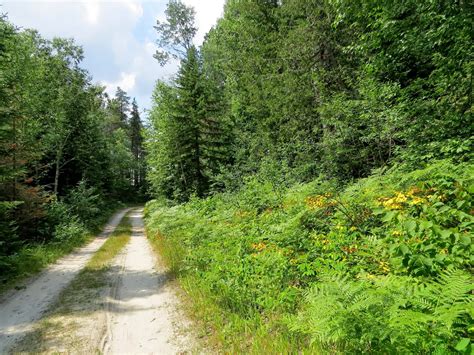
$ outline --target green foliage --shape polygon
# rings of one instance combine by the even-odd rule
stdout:
[[[86,181],[82,180],[75,188],[71,190],[65,200],[69,208],[70,213],[77,216],[81,220],[85,221],[89,221],[93,220],[95,216],[99,214],[102,206],[102,202],[99,195],[96,193],[95,188],[91,187],[87,187]]]
[[[154,27],[157,32],[159,37],[157,43],[159,47],[154,56],[163,67],[172,58],[176,59],[185,57],[192,46],[192,41],[197,31],[194,22],[195,12],[193,8],[187,6],[180,0],[170,0],[167,5],[165,12],[166,20],[162,22],[158,21]]]
[[[471,351],[472,319],[470,276],[473,261],[472,130],[472,4],[462,1],[298,1],[246,1],[227,0],[223,16],[208,34],[200,50],[184,53],[177,79],[169,84],[157,83],[148,138],[148,178],[159,201],[148,204],[147,219],[151,237],[189,293],[199,298],[197,304],[215,305],[214,313],[225,314],[221,318],[209,316],[222,343],[233,351],[348,353],[446,353]],[[270,345],[252,348],[243,339],[250,333],[256,344],[262,344],[258,334],[279,334],[279,349]],[[191,24],[187,15],[173,12],[173,18]],[[158,27],[160,41],[167,26]],[[170,208],[169,203],[186,202]]]
[[[337,349],[342,353],[380,352],[397,353],[453,353],[460,336],[465,332],[472,315],[472,280],[469,274],[458,270],[446,270],[436,279],[425,283],[408,277],[390,276],[382,276],[375,278],[366,278],[355,281],[339,276],[321,276],[318,283],[306,292],[304,304],[297,317],[291,318],[290,329],[309,335],[311,341],[318,342],[329,348]]]
[[[324,167],[324,171],[332,177],[359,177],[369,175],[373,169],[387,164],[396,152],[397,144],[400,139],[401,120],[400,109],[396,104],[396,97],[399,91],[397,85],[383,84],[367,79],[360,82],[357,97],[345,93],[333,95],[330,100],[320,107],[321,122],[326,127],[320,145],[323,152],[322,162]]]
[[[145,193],[146,186],[145,185],[145,158],[143,130],[143,126],[138,109],[137,101],[134,99],[132,103],[132,107],[130,121],[130,132],[131,150],[133,157],[134,162],[132,175],[133,184],[136,190]]]
[[[213,100],[203,100],[202,111],[211,112],[212,122],[218,122],[222,132],[213,136],[224,136],[229,147],[217,154],[200,159],[214,167],[211,174],[205,174],[218,192],[227,186],[240,187],[246,177],[266,168],[261,165],[262,160],[272,160],[277,164],[284,162],[290,168],[292,178],[301,182],[310,181],[322,173],[343,182],[370,175],[375,169],[389,165],[396,161],[410,161],[414,170],[422,163],[445,158],[467,161],[472,155],[472,59],[471,5],[466,2],[427,1],[381,2],[365,1],[249,1],[227,1],[223,16],[208,34],[200,52],[202,60],[203,75],[194,77],[201,84],[182,89],[190,96],[199,87],[212,94]],[[172,16],[176,23],[193,24],[188,13],[174,11]],[[168,197],[183,193],[180,187],[169,187]],[[180,141],[171,134],[162,131],[162,136],[174,143]],[[178,6],[179,2],[171,1],[169,7]],[[159,27],[160,37],[165,28]],[[225,164],[213,164],[214,160]]]
[[[137,198],[137,191],[143,188],[143,176],[137,189],[136,178],[138,169],[143,173],[143,156],[134,153],[142,151],[142,141],[138,139],[141,127],[138,107],[134,104],[133,136],[129,124],[129,99],[126,93],[118,87],[116,98],[109,99],[103,88],[92,84],[90,76],[80,65],[83,58],[83,50],[71,39],[56,38],[49,40],[42,38],[37,31],[17,29],[3,14],[0,19],[0,268],[2,283],[37,270],[64,253],[83,242],[88,231],[97,227],[103,217],[109,210],[106,205],[113,200]]]
[[[12,215],[15,209],[20,203],[19,201],[13,202],[2,201],[0,204],[0,231],[2,232],[0,236],[0,257],[7,255],[13,250],[17,249],[21,245],[21,241],[18,236],[17,231],[17,226]]]
[[[471,269],[473,260],[472,233],[472,164],[455,165],[447,161],[441,161],[410,173],[401,166],[385,174],[379,174],[342,188],[336,183],[322,179],[288,188],[256,177],[247,181],[245,186],[237,192],[217,194],[206,199],[193,199],[186,204],[169,208],[157,201],[147,204],[146,217],[149,234],[192,295],[198,287],[229,320],[217,326],[228,329],[221,336],[225,346],[235,347],[236,351],[245,351],[244,344],[237,345],[244,323],[257,334],[264,329],[277,328],[289,349],[313,349],[344,353],[396,351],[433,352],[438,351],[453,352],[461,338],[467,337],[472,323]]]
[[[53,235],[55,235],[53,241],[63,243],[73,240],[81,240],[84,236],[86,232],[85,226],[81,223],[77,217],[70,220],[61,222],[55,226]]]
[[[226,135],[224,125],[214,116],[218,105],[206,85],[198,51],[195,47],[190,47],[182,61],[177,77],[171,85],[160,82],[157,83],[154,96],[155,104],[152,110],[150,118],[152,126],[148,131],[148,159],[147,163],[150,169],[148,179],[156,195],[180,202],[187,201],[191,196],[196,195],[201,197],[209,193],[213,184],[217,185],[217,175],[227,160],[227,149],[225,141]]]

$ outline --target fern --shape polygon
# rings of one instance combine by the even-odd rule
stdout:
[[[363,279],[354,281],[342,276],[326,275],[305,296],[305,305],[290,324],[290,329],[309,335],[312,342],[317,342],[329,349],[335,347],[338,351],[346,353],[356,352],[437,353],[453,352],[456,341],[465,334],[468,325],[472,323],[473,308],[472,303],[472,281],[470,275],[460,270],[447,270],[436,279],[420,284],[415,278],[395,276],[380,277],[374,280]]]

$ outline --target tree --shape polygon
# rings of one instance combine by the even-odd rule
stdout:
[[[50,71],[51,79],[50,83],[58,88],[56,97],[53,102],[51,116],[45,137],[46,140],[54,152],[54,181],[53,188],[54,194],[58,194],[59,188],[59,180],[61,169],[76,158],[73,155],[69,157],[65,157],[65,151],[74,133],[75,125],[71,122],[77,122],[78,113],[77,106],[81,101],[77,99],[87,84],[87,79],[84,72],[77,67],[83,58],[82,48],[78,47],[70,40],[64,40],[57,38],[52,41],[52,48],[57,55],[50,59],[52,60]],[[70,109],[75,106],[77,109]]]
[[[178,127],[173,115],[174,108],[174,104],[177,99],[176,91],[175,87],[162,81],[158,81],[153,92],[152,108],[149,115],[150,125],[146,131],[146,138],[145,145],[147,153],[147,179],[155,196],[163,196],[172,200],[175,191],[179,188],[179,170],[174,158],[177,156],[177,143]]]
[[[118,114],[120,118],[120,121],[123,127],[126,127],[128,123],[128,114],[130,111],[130,98],[124,90],[123,90],[119,87],[118,86],[115,95],[115,101],[117,105]]]
[[[140,118],[137,102],[134,98],[132,102],[132,107],[130,121],[130,132],[131,148],[132,154],[134,158],[134,165],[132,174],[133,178],[134,187],[138,190],[143,186],[144,182],[144,160],[143,137],[142,135],[143,125]]]
[[[169,62],[170,58],[179,59],[183,59],[187,54],[193,45],[192,41],[197,31],[195,24],[195,10],[191,7],[187,6],[179,0],[170,0],[165,11],[166,17],[166,21],[160,22],[159,20],[154,27],[158,34],[158,38],[157,43],[159,48],[154,55],[154,58],[157,59],[161,66]]]
[[[150,142],[148,146],[150,150],[148,165],[150,170],[151,182],[158,194],[179,201],[187,201],[193,194],[203,196],[207,188],[207,183],[203,169],[202,160],[202,150],[200,132],[200,126],[203,115],[201,103],[202,97],[201,75],[198,54],[197,50],[193,46],[188,52],[187,57],[182,60],[177,76],[172,86],[159,82],[155,90],[154,99],[155,103],[150,118],[152,122],[152,134],[149,138]]]
[[[137,164],[136,157],[143,161],[140,133],[141,125],[136,102],[133,106],[133,152],[128,120],[129,98],[125,92],[118,87],[117,97],[111,100],[105,95],[103,87],[92,84],[90,75],[80,67],[84,51],[70,39],[54,38],[50,40],[44,39],[36,30],[22,30],[9,23],[5,16],[0,16],[0,268],[1,280],[18,269],[16,259],[11,257],[26,245],[31,246],[53,240],[74,243],[85,233],[84,226],[92,223],[105,199],[136,200],[134,177],[143,178],[143,164]]]
[[[201,83],[201,76],[198,53],[195,47],[191,47],[186,58],[183,60],[176,79],[176,89],[178,99],[175,104],[174,113],[176,121],[180,127],[177,144],[178,150],[177,162],[180,170],[181,188],[182,194],[188,199],[193,193],[202,197],[207,187],[207,183],[202,164],[202,151],[200,131],[203,115],[203,110],[201,103],[203,93]]]

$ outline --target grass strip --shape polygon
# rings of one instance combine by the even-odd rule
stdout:
[[[74,291],[83,287],[94,288],[100,287],[106,285],[105,274],[108,270],[112,261],[129,241],[132,233],[132,227],[129,218],[125,216],[115,230],[102,246],[92,257],[83,269],[66,290]]]

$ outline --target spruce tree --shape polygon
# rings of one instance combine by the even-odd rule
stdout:
[[[203,167],[201,163],[200,124],[203,117],[203,110],[200,103],[202,99],[201,73],[200,68],[198,50],[193,46],[188,50],[186,58],[182,62],[176,79],[177,99],[174,110],[174,114],[177,125],[176,126],[178,131],[177,140],[177,167],[179,170],[181,195],[186,199],[193,194],[202,196],[206,190],[207,186],[207,182],[203,171]]]
[[[133,176],[133,182],[134,186],[137,190],[141,188],[143,184],[144,180],[143,161],[144,160],[143,139],[142,133],[143,125],[141,121],[137,103],[135,99],[133,99],[130,120],[130,133],[131,149],[134,161]]]

